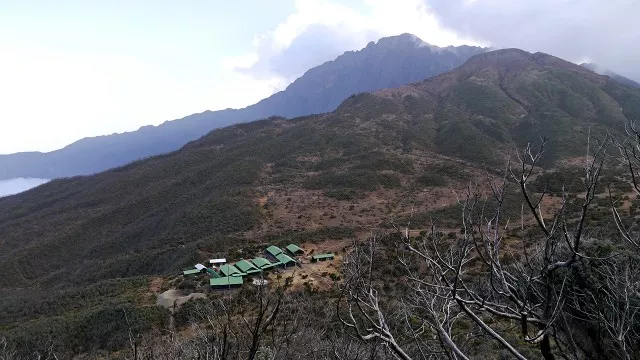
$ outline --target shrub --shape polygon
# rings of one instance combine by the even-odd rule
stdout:
[[[449,183],[446,178],[438,174],[434,173],[426,173],[421,176],[417,178],[416,183],[422,186],[427,187],[445,186]]]

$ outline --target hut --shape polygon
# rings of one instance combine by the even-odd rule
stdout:
[[[240,270],[240,271],[245,273],[245,274],[249,275],[262,272],[262,270],[254,265],[254,264],[246,260],[241,260],[234,264],[234,266]]]
[[[210,266],[220,266],[226,264],[226,259],[224,258],[220,258],[216,259],[210,259],[209,262]]]
[[[295,244],[290,244],[286,246],[287,251],[289,251],[292,255],[297,256],[302,255],[304,254],[304,250],[297,245]]]
[[[242,286],[243,282],[243,277],[239,276],[238,277],[232,276],[225,276],[227,277],[213,278],[210,279],[210,285],[212,289],[223,289],[234,288]]]
[[[213,269],[209,268],[206,269],[206,270],[209,275],[214,278],[219,278],[221,277],[220,274]]]
[[[193,268],[195,269],[191,269],[185,270],[183,272],[183,276],[191,276],[195,275],[200,274],[200,270]]]
[[[266,252],[272,256],[275,257],[278,255],[283,253],[283,251],[278,247],[272,245],[268,247],[267,246]]]
[[[333,260],[335,256],[333,253],[326,253],[324,254],[320,254],[312,256],[311,261],[314,262],[322,261]]]
[[[286,268],[291,265],[295,265],[297,263],[296,260],[295,260],[289,256],[283,253],[280,254],[276,256],[276,258],[279,262],[282,267]]]
[[[260,269],[264,271],[270,269],[275,265],[268,260],[268,259],[262,257],[258,257],[256,258],[251,260],[254,265]]]
[[[196,266],[194,267],[200,271],[200,272],[205,273],[207,269],[204,265],[199,263],[199,264],[194,265]]]
[[[245,274],[235,267],[231,265],[226,264],[221,266],[220,267],[220,271],[224,277],[237,276],[241,276],[245,275]]]

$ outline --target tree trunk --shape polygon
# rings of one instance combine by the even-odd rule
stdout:
[[[545,333],[541,341],[540,346],[541,353],[544,359],[547,360],[554,360],[556,359],[552,352],[551,346],[550,339],[549,335]]]

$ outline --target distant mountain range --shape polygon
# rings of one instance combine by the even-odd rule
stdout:
[[[485,48],[466,46],[441,48],[427,44],[410,33],[373,41],[360,51],[348,51],[334,60],[311,69],[284,90],[246,108],[204,112],[173,121],[168,121],[158,126],[146,126],[132,132],[82,139],[62,149],[48,153],[30,152],[7,155],[0,155],[0,179],[23,177],[40,178],[56,178],[95,173],[126,164],[139,159],[176,150],[190,141],[196,140],[214,129],[237,123],[247,122],[275,115],[287,118],[332,111],[350,94],[397,86],[425,79],[453,69],[464,63],[469,57],[485,51]]]

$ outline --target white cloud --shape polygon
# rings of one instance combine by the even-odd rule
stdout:
[[[32,49],[0,47],[0,97],[2,104],[0,111],[0,154],[31,150],[50,151],[60,148],[81,138],[135,130],[144,125],[157,125],[167,120],[180,118],[193,113],[213,109],[245,106],[271,94],[274,87],[268,83],[258,82],[248,76],[227,71],[213,73],[211,69],[191,70],[182,73],[173,68],[163,67],[156,63],[120,55],[75,53],[42,49]],[[250,59],[246,57],[244,64],[250,64]]]
[[[296,0],[296,12],[288,17],[285,22],[278,25],[271,33],[258,36],[256,42],[258,47],[268,45],[274,51],[280,51],[290,46],[298,36],[312,25],[321,24],[333,27],[343,27],[357,31],[365,26],[365,21],[364,16],[356,11],[344,5],[322,0]]]
[[[225,60],[225,64],[234,64],[235,70],[239,73],[250,75],[258,81],[266,81],[277,88],[282,89],[310,68],[332,59],[346,51],[362,48],[369,42],[385,36],[391,36],[403,33],[412,33],[429,43],[439,46],[470,44],[478,44],[474,40],[459,37],[453,32],[442,28],[437,19],[420,0],[361,0],[359,10],[327,0],[296,0],[296,11],[271,31],[257,36],[254,41],[254,51],[238,57],[230,57]]]
[[[228,70],[232,70],[238,67],[242,68],[246,68],[250,67],[254,65],[258,62],[259,58],[258,54],[256,52],[248,53],[236,56],[230,56],[226,57],[221,60],[221,64],[224,68]]]
[[[0,153],[35,148],[51,151],[82,137],[135,129],[143,124],[141,120],[160,122],[168,117],[184,117],[182,105],[174,105],[176,95],[182,92],[175,79],[150,65],[131,58],[68,53],[28,49],[5,48],[0,48],[0,96],[3,100],[0,139]],[[201,107],[200,100],[189,94],[187,104],[195,108]],[[16,139],[22,139],[22,144],[16,143]],[[169,106],[157,106],[161,102]]]
[[[366,0],[371,9],[371,16],[370,16],[372,27],[379,30],[380,34],[385,36],[394,35],[402,33],[412,33],[428,43],[438,46],[445,46],[452,45],[456,46],[466,44],[479,44],[471,37],[465,38],[458,36],[455,32],[448,30],[441,26],[438,19],[421,0],[402,0],[396,1],[374,0]]]

